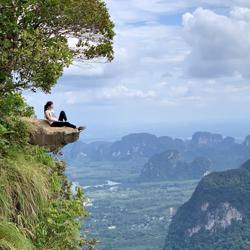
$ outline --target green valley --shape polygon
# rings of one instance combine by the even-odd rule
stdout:
[[[67,172],[68,178],[79,184],[85,186],[86,195],[89,199],[87,209],[92,215],[85,221],[84,230],[93,237],[99,239],[98,249],[103,250],[159,250],[163,248],[167,230],[172,217],[178,207],[188,200],[192,194],[198,182],[199,181],[180,181],[170,182],[166,181],[158,182],[146,182],[140,183],[136,179],[140,172],[142,163],[146,160],[142,159],[132,162],[98,162],[80,161],[72,163]]]

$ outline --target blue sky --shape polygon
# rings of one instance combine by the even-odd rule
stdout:
[[[125,134],[133,132],[149,132],[161,135],[170,135],[182,137],[187,137],[197,130],[209,130],[239,137],[250,134],[250,83],[250,2],[243,0],[178,0],[106,0],[112,18],[116,25],[116,35],[114,43],[115,51],[115,60],[111,63],[100,63],[96,62],[82,63],[76,62],[69,68],[65,70],[64,74],[50,95],[27,93],[26,97],[29,103],[34,106],[38,117],[42,117],[42,109],[45,101],[54,100],[57,112],[63,109],[67,112],[72,122],[82,125],[87,125],[88,129],[81,139],[88,141],[95,140],[114,140]]]

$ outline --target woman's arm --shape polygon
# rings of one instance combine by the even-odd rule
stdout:
[[[45,115],[48,121],[52,122],[57,121],[56,117],[52,116],[51,113],[51,111],[50,113],[48,109],[46,112],[45,110]]]

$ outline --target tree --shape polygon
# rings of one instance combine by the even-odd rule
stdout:
[[[81,60],[87,60],[100,57],[105,58],[110,62],[113,58],[113,49],[114,25],[111,20],[105,4],[102,0],[0,0],[0,95],[20,90],[29,89],[35,91],[39,89],[46,93],[50,92],[51,88],[62,74],[64,68],[70,65],[74,59]],[[75,46],[70,45],[69,41],[75,41]]]

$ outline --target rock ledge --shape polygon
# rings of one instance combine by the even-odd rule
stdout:
[[[22,119],[30,125],[30,143],[33,145],[43,146],[46,147],[50,152],[55,151],[70,143],[77,141],[79,137],[80,132],[76,129],[74,129],[66,127],[59,127],[61,128],[54,127],[50,127],[50,126],[46,120],[42,120],[33,118],[24,118]]]

